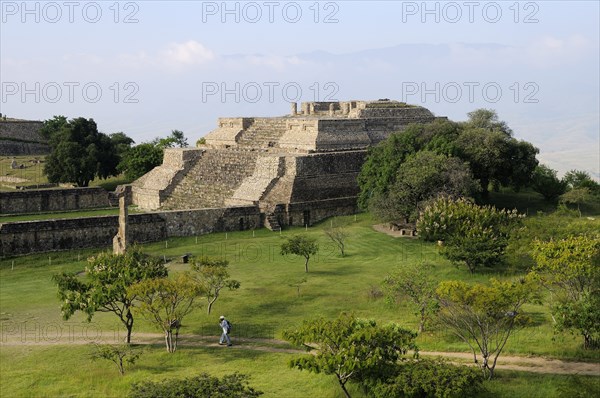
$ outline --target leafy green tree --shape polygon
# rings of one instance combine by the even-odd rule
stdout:
[[[453,157],[455,151],[454,144],[462,128],[460,124],[445,120],[437,120],[431,123],[423,124],[411,124],[404,131],[390,135],[387,139],[370,149],[364,164],[358,177],[358,182],[361,189],[359,196],[359,205],[366,210],[372,197],[386,194],[396,180],[399,168],[408,156],[423,149]]]
[[[525,314],[521,312],[523,305],[533,300],[535,292],[535,283],[528,277],[515,282],[502,282],[492,279],[490,285],[478,283],[471,285],[461,281],[445,281],[440,283],[436,291],[440,305],[440,310],[437,315],[439,322],[445,327],[449,329],[469,346],[473,354],[474,363],[478,365],[482,371],[484,376],[489,379],[493,377],[497,360],[510,336],[519,328],[525,325],[527,319]]]
[[[440,253],[444,256],[457,264],[465,264],[472,274],[477,267],[485,266],[490,267],[496,265],[502,260],[507,246],[510,233],[521,217],[516,211],[499,210],[490,206],[479,206],[465,199],[456,200],[446,197],[440,197],[429,204],[422,212],[417,223],[417,228],[420,237],[426,240],[433,240],[444,241]]]
[[[421,359],[417,361],[407,361],[396,365],[395,375],[388,379],[377,383],[371,391],[374,398],[418,398],[422,397],[455,398],[478,397],[484,391],[483,380],[477,370],[471,367],[454,365],[441,360]]]
[[[577,206],[577,210],[581,218],[581,212],[580,205],[585,203],[591,200],[592,196],[589,188],[584,188],[580,187],[578,188],[574,188],[561,195],[559,199],[559,204],[564,205],[573,204]]]
[[[221,290],[225,288],[232,290],[239,289],[240,285],[239,281],[231,279],[227,270],[228,264],[228,260],[206,257],[201,257],[192,267],[195,272],[193,277],[199,284],[204,296],[207,300],[207,313],[210,315],[212,307],[219,297]]]
[[[169,353],[175,352],[177,348],[179,331],[184,317],[199,306],[198,299],[203,293],[197,282],[186,273],[182,273],[172,278],[146,279],[128,287],[128,297],[136,302],[135,310],[142,314],[145,318],[164,332],[166,348]]]
[[[467,128],[461,134],[456,142],[458,157],[468,162],[473,173],[474,178],[480,182],[483,197],[487,197],[490,183],[492,182],[505,186],[520,187],[530,182],[533,171],[537,164],[535,156],[539,151],[529,143],[516,140],[502,131],[491,130],[484,128]]]
[[[415,315],[419,316],[419,333],[423,332],[427,323],[431,320],[439,308],[435,292],[436,282],[431,278],[433,267],[430,263],[410,265],[399,270],[395,273],[387,276],[384,281],[389,299],[395,302],[399,299],[408,299],[416,311]]]
[[[316,239],[307,236],[301,235],[297,235],[290,237],[286,238],[286,240],[281,246],[281,255],[294,254],[305,258],[305,272],[309,273],[308,272],[308,264],[311,256],[313,256],[317,254],[319,248],[317,242],[316,244]]]
[[[177,130],[173,130],[170,135],[164,138],[157,137],[150,142],[142,143],[131,148],[125,152],[117,168],[119,172],[123,173],[127,179],[132,181],[137,179],[150,171],[154,168],[161,165],[163,161],[164,151],[166,148],[181,147],[188,147],[187,139],[181,131]]]
[[[557,330],[568,330],[580,333],[584,340],[584,348],[592,348],[592,341],[600,336],[600,237],[596,235],[589,236],[571,236],[558,240],[552,240],[547,242],[535,241],[533,245],[533,257],[537,263],[532,272],[539,277],[543,284],[551,290],[555,299],[552,309]]]
[[[110,138],[105,134],[98,132],[96,124],[93,119],[78,118],[65,122],[64,117],[60,116],[45,122],[43,129],[45,135],[49,135],[49,143],[51,150],[45,161],[44,172],[51,183],[70,182],[75,183],[81,187],[88,186],[89,182],[95,178],[106,178],[117,174],[118,155]]]
[[[572,170],[567,172],[563,178],[563,181],[567,183],[569,189],[573,190],[576,189],[588,189],[591,195],[600,195],[600,184],[592,179],[592,178],[588,172],[579,170]]]
[[[532,185],[532,189],[542,195],[546,201],[551,202],[556,201],[560,196],[566,192],[567,188],[567,182],[559,179],[556,171],[544,165],[539,165],[534,172]]]
[[[481,109],[469,113],[469,120],[463,124],[445,120],[437,120],[431,123],[409,125],[404,131],[393,134],[375,147],[370,149],[364,164],[358,177],[358,181],[361,191],[359,195],[359,204],[361,208],[368,209],[372,199],[387,194],[396,181],[399,169],[409,156],[423,150],[429,151],[449,157],[456,157],[469,164],[474,179],[479,182],[483,197],[487,196],[489,183],[517,188],[530,185],[533,171],[538,163],[535,157],[539,150],[527,142],[517,140],[511,136],[512,132],[505,122],[499,120],[495,112],[491,110]]]
[[[248,384],[249,376],[237,373],[224,376],[220,379],[203,372],[197,376],[181,379],[168,379],[160,382],[146,381],[134,383],[129,394],[129,398],[208,398],[256,398],[263,394],[263,392],[256,390]]]
[[[500,121],[498,116],[495,110],[480,108],[468,113],[468,121],[465,123],[468,128],[481,128],[492,132],[497,131],[501,132],[508,136],[512,136],[513,132],[504,121]]]
[[[45,120],[41,129],[40,130],[41,135],[48,140],[56,133],[60,132],[63,128],[68,127],[69,123],[67,117],[60,115],[56,115],[51,119]]]
[[[182,131],[178,130],[172,130],[171,134],[165,138],[156,138],[152,143],[161,148],[165,148],[180,147],[178,148],[188,147],[187,139]]]
[[[207,144],[206,143],[206,138],[204,137],[199,138],[196,142],[196,147],[200,147],[199,146]]]
[[[133,147],[125,153],[121,161],[118,166],[118,170],[123,173],[127,179],[132,181],[137,179],[161,164],[163,160],[163,149],[158,146],[151,143],[143,143]]]
[[[125,372],[125,364],[133,365],[143,353],[139,348],[135,348],[130,345],[128,345],[95,344],[95,349],[91,357],[92,360],[103,359],[113,362],[117,367],[121,376],[123,376]]]
[[[407,350],[417,350],[414,343],[416,333],[402,329],[394,324],[383,326],[377,326],[376,322],[371,320],[361,320],[349,314],[342,314],[335,319],[319,318],[304,322],[302,326],[295,330],[284,331],[284,338],[294,344],[307,347],[316,351],[314,355],[306,355],[293,359],[289,366],[312,372],[335,375],[338,382],[346,397],[351,397],[345,385],[351,381],[361,383],[371,378],[378,378],[387,376],[392,366],[406,354]]]
[[[81,278],[73,273],[63,273],[52,276],[58,287],[58,295],[62,303],[62,315],[66,321],[77,311],[81,311],[86,314],[88,322],[96,312],[113,312],[127,329],[126,343],[130,343],[134,320],[132,310],[134,297],[127,294],[128,287],[144,279],[166,277],[167,270],[162,262],[158,259],[150,257],[134,249],[123,255],[115,255],[111,253],[101,253],[94,257],[90,257],[86,269],[86,278]]]
[[[116,132],[118,133],[113,133],[109,135],[109,136],[120,159],[122,159],[123,155],[130,149],[135,142],[133,139],[122,132]]]
[[[399,166],[395,181],[386,194],[375,195],[370,202],[370,210],[378,217],[386,221],[399,221],[408,222],[415,221],[425,202],[440,195],[463,196],[470,196],[477,192],[478,186],[474,180],[467,165],[457,158],[449,158],[444,155],[439,155],[429,151],[420,151],[413,155],[409,155],[404,163]]]

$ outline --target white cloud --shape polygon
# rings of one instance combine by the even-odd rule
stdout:
[[[165,64],[171,66],[180,67],[201,65],[213,61],[216,57],[213,51],[209,49],[202,44],[194,40],[189,40],[182,43],[171,43],[166,50],[161,53],[160,55]]]

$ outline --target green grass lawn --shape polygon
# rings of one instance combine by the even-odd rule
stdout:
[[[47,184],[48,180],[43,171],[44,163],[38,163],[37,160],[45,161],[45,156],[40,155],[36,156],[0,156],[0,177],[12,177],[25,180],[21,182],[9,182],[0,180],[0,191],[14,191],[14,186],[34,186],[40,184]],[[109,191],[113,191],[117,185],[131,183],[124,176],[120,175],[107,178],[108,179],[96,179],[90,182],[90,186],[100,186]],[[23,168],[13,169],[10,166],[14,158],[18,165],[23,165]]]
[[[382,323],[393,321],[416,330],[417,319],[407,304],[389,305],[378,293],[385,275],[400,267],[419,262],[430,262],[434,267],[432,278],[439,280],[456,279],[474,282],[486,282],[490,277],[511,278],[519,271],[509,267],[498,270],[484,270],[472,275],[464,268],[456,268],[438,255],[437,246],[411,238],[394,238],[372,230],[373,221],[367,213],[356,216],[340,217],[335,222],[348,225],[347,256],[342,258],[335,247],[323,234],[323,228],[329,225],[329,220],[306,231],[302,228],[285,229],[281,235],[264,229],[175,239],[144,245],[144,251],[168,259],[171,273],[189,270],[189,264],[181,264],[180,257],[184,254],[220,256],[229,259],[231,276],[241,282],[241,288],[234,292],[225,291],[216,303],[210,316],[201,308],[184,319],[182,333],[195,334],[218,334],[217,317],[223,313],[234,323],[236,331],[249,337],[281,337],[282,330],[298,325],[305,319],[316,316],[336,317],[341,311],[354,312],[357,316],[374,319]],[[251,375],[251,383],[270,397],[341,397],[333,377],[310,374],[287,368],[287,363],[293,354],[260,352],[235,348],[228,351],[210,347],[185,346],[184,342],[176,354],[167,354],[161,346],[152,347],[125,377],[119,377],[115,366],[107,362],[90,362],[87,357],[89,348],[82,346],[0,346],[1,393],[54,396],[123,396],[131,383],[140,380],[192,375],[204,371],[219,375],[238,371]],[[61,319],[60,306],[51,277],[60,271],[83,272],[86,258],[99,250],[83,250],[9,258],[0,261],[0,317],[3,339],[23,336],[23,340],[44,339],[44,333],[60,330],[64,333],[121,333],[123,329],[113,314],[97,314],[89,325],[79,313],[66,322]],[[529,305],[526,309],[532,314],[532,324],[512,337],[505,349],[505,354],[534,355],[599,361],[599,351],[582,351],[579,336],[554,335],[547,307],[540,305]],[[568,377],[540,375],[498,370],[499,379],[489,384],[491,397],[557,396],[572,383]],[[310,261],[308,274],[304,273],[303,258],[278,254],[283,237],[303,233],[319,239],[320,253]],[[467,347],[442,328],[424,332],[417,340],[420,350],[467,351]],[[582,218],[573,221],[576,228],[598,228],[600,220]],[[139,332],[157,332],[152,326],[138,318],[133,330]],[[296,285],[306,276],[307,280],[297,289]]]

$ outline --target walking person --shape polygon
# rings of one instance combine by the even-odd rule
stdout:
[[[223,316],[220,316],[220,320],[219,325],[222,329],[222,333],[219,341],[219,345],[224,345],[226,340],[228,346],[232,346],[232,344],[229,335],[231,328],[231,326],[227,319]]]

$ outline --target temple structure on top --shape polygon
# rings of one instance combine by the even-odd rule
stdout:
[[[206,144],[192,149],[166,149],[163,163],[133,183],[133,203],[145,210],[219,208],[254,205],[261,214],[262,221],[266,227],[276,230],[287,225],[309,225],[330,216],[352,214],[357,211],[358,175],[369,147],[377,144],[394,132],[402,131],[411,123],[427,123],[437,118],[426,108],[384,99],[375,101],[303,102],[299,110],[296,103],[292,103],[290,114],[279,117],[247,117],[219,118],[217,128],[206,135]]]

